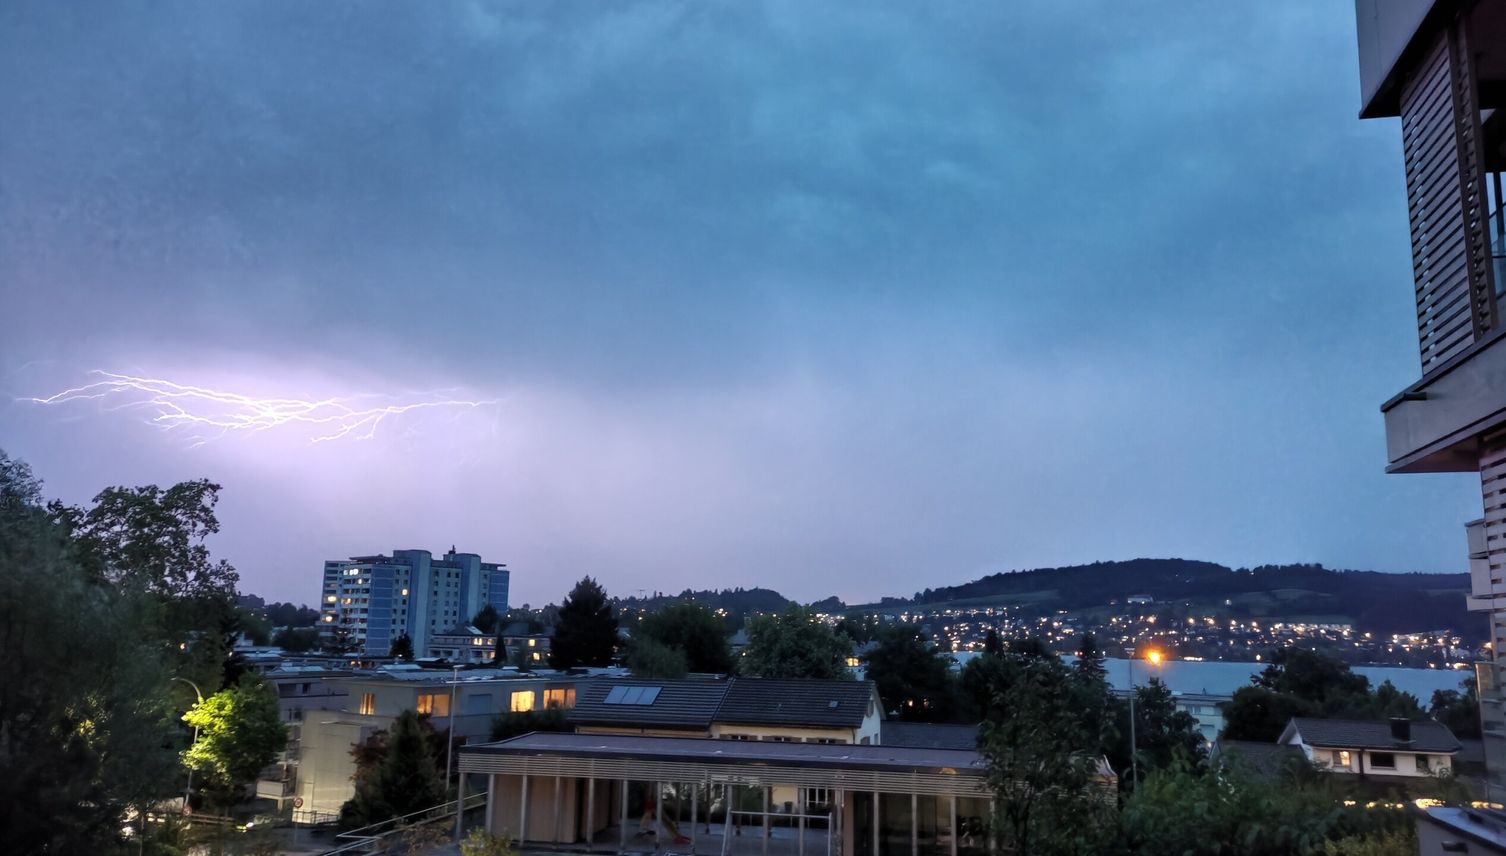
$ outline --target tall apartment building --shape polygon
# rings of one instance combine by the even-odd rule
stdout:
[[[504,564],[483,562],[477,554],[457,553],[453,548],[438,560],[427,550],[394,550],[391,555],[359,556],[343,561],[327,561],[324,566],[321,599],[321,630],[328,638],[343,633],[357,652],[378,656],[388,655],[393,641],[406,632],[420,657],[427,651],[431,638],[466,622],[488,602],[503,614],[508,608],[509,572]]]
[[[1506,671],[1506,321],[1506,221],[1503,212],[1502,173],[1506,166],[1506,52],[1506,3],[1501,0],[1356,0],[1362,118],[1400,117],[1413,256],[1421,377],[1382,405],[1387,437],[1388,473],[1479,472],[1484,518],[1467,525],[1472,589],[1470,608],[1488,614],[1495,661],[1478,669],[1487,762],[1494,797],[1506,793],[1506,710],[1502,710]]]

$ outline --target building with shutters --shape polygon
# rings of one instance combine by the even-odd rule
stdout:
[[[1362,118],[1400,118],[1411,239],[1421,377],[1383,404],[1389,473],[1467,472],[1480,474],[1484,516],[1467,526],[1472,592],[1470,607],[1488,615],[1496,661],[1478,670],[1488,775],[1494,798],[1506,793],[1506,713],[1503,702],[1506,637],[1506,325],[1501,316],[1506,307],[1506,235],[1502,175],[1506,167],[1506,50],[1506,4],[1495,0],[1356,0]]]

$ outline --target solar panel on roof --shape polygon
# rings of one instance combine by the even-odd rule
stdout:
[[[644,705],[652,705],[661,691],[662,687],[644,687],[642,695],[638,703]]]
[[[605,698],[603,703],[608,704],[625,704],[624,697],[629,690],[635,688],[618,686],[611,689]]]

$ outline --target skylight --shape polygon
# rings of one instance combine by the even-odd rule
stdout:
[[[656,699],[662,688],[655,686],[619,686],[611,689],[604,700],[604,704],[621,705],[652,705]]]

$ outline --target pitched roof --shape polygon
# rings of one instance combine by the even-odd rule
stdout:
[[[578,725],[599,725],[625,727],[653,727],[707,730],[729,686],[725,681],[709,681],[618,679],[596,679],[578,685],[575,706],[568,714],[568,720]]]
[[[881,740],[882,745],[922,748],[976,750],[979,733],[979,725],[930,723],[887,720],[882,723]]]
[[[1226,760],[1236,758],[1257,775],[1269,779],[1275,779],[1285,772],[1287,766],[1305,758],[1300,748],[1294,745],[1221,739],[1216,742],[1213,755],[1213,760]]]
[[[1368,749],[1386,751],[1413,751],[1455,753],[1461,748],[1460,743],[1446,726],[1430,719],[1410,722],[1410,741],[1401,741],[1393,737],[1390,722],[1383,720],[1324,719],[1297,717],[1292,719],[1283,733],[1280,742],[1288,742],[1294,731],[1306,745],[1338,749]]]
[[[869,681],[835,680],[783,680],[752,678],[738,678],[732,680],[715,718],[718,722],[749,725],[788,725],[822,728],[853,728],[861,725],[875,696],[874,684]]]

